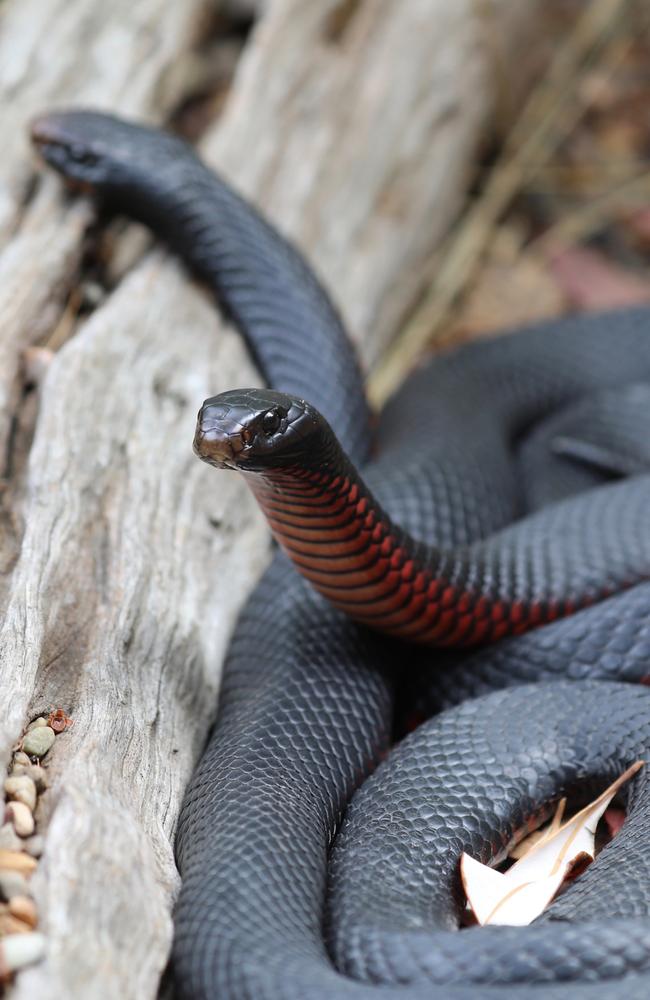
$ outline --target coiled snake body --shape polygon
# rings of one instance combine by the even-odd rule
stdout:
[[[211,400],[197,443],[213,461],[256,469],[261,499],[293,559],[348,612],[360,586],[365,609],[358,618],[408,634],[446,645],[500,641],[470,652],[408,646],[360,627],[325,600],[278,553],[241,617],[226,664],[217,725],[185,799],[176,846],[184,885],[176,912],[175,979],[182,997],[265,998],[583,997],[646,996],[650,987],[650,797],[644,768],[631,786],[627,822],[596,862],[533,928],[457,929],[461,908],[457,860],[464,849],[486,861],[500,854],[531,816],[569,792],[583,798],[646,754],[650,739],[650,691],[628,684],[649,674],[650,478],[607,482],[645,468],[642,421],[650,372],[650,315],[644,310],[566,320],[461,349],[418,371],[381,414],[374,459],[356,484],[354,465],[366,461],[372,440],[358,369],[333,308],[299,256],[176,139],[101,115],[73,111],[44,117],[33,128],[44,157],[66,175],[93,186],[113,207],[151,223],[212,286],[247,336],[271,386],[289,397],[257,390]],[[301,442],[310,429],[290,416],[304,397],[326,417],[349,458],[344,460],[328,430],[318,451],[339,478],[322,509],[323,465],[310,466]],[[411,734],[389,756],[397,693],[401,710],[446,708]],[[372,510],[386,533],[359,546],[356,531]],[[297,432],[269,478],[269,456],[289,425]],[[329,552],[348,579],[343,601],[325,561]],[[233,418],[226,452],[218,423]],[[426,589],[408,590],[426,570]],[[549,440],[560,453],[543,461]],[[574,497],[576,487],[596,484],[598,488]],[[407,690],[405,674],[424,681]]]

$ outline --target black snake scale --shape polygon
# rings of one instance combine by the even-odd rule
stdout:
[[[278,554],[242,613],[226,664],[217,724],[187,794],[179,825],[177,851],[183,886],[176,912],[175,977],[179,997],[264,1000],[464,998],[646,998],[650,989],[650,874],[645,856],[650,829],[647,777],[644,770],[631,785],[628,821],[599,859],[534,927],[457,930],[460,907],[457,866],[461,849],[488,860],[497,853],[527,815],[575,787],[583,798],[649,751],[650,691],[632,684],[650,673],[650,584],[642,584],[566,619],[472,653],[421,651],[365,632],[331,609]],[[536,450],[527,455],[525,441],[539,420],[566,410],[559,427],[581,437],[571,411],[581,397],[619,391],[650,376],[650,314],[642,309],[607,316],[570,319],[464,348],[417,373],[381,414],[376,460],[365,473],[387,511],[421,540],[445,546],[471,543],[516,522],[512,532],[529,530],[521,516],[537,506],[548,481]],[[289,302],[288,339],[301,335],[295,350],[269,351],[268,379],[303,357],[306,338],[335,342],[331,363],[350,370],[345,382],[318,380],[316,401],[356,460],[369,446],[365,403],[356,394],[357,372],[340,336],[340,324],[310,277],[300,289],[305,270],[243,201],[230,197],[182,144],[104,116],[73,113],[40,120],[34,133],[43,155],[61,171],[107,194],[115,207],[153,223],[211,283],[253,343],[260,321],[263,341],[271,345]],[[601,504],[603,518],[593,545],[606,546],[610,526],[625,517],[628,484],[615,482],[578,502]],[[456,704],[415,731],[389,754],[393,731],[411,711]],[[650,479],[630,480],[640,532],[650,514]],[[587,483],[615,478],[616,470],[590,469]],[[552,531],[559,508],[538,515]],[[573,492],[561,475],[558,495]],[[617,436],[594,442],[607,451]],[[225,230],[217,209],[226,200]],[[257,268],[263,294],[256,304]]]

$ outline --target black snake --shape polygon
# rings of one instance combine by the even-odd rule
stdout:
[[[471,653],[407,646],[358,627],[315,592],[278,553],[240,618],[225,670],[217,724],[186,796],[176,849],[184,886],[176,909],[175,978],[180,996],[221,998],[383,998],[646,997],[650,986],[650,875],[647,858],[650,801],[645,768],[630,787],[626,825],[593,866],[530,928],[457,929],[462,910],[457,861],[463,849],[486,861],[499,855],[531,815],[568,793],[583,799],[645,753],[650,739],[650,691],[627,683],[650,674],[650,584],[646,584],[650,480],[642,474],[618,483],[623,472],[641,473],[646,466],[642,424],[650,364],[650,314],[640,308],[606,316],[568,319],[464,348],[419,370],[384,409],[364,479],[383,510],[418,542],[452,552],[485,543],[500,586],[521,584],[516,560],[510,576],[499,574],[501,549],[488,539],[502,530],[513,545],[535,552],[544,607],[561,591],[608,599],[571,614],[572,606],[554,609],[565,617]],[[70,112],[40,118],[32,131],[43,156],[65,175],[97,191],[110,207],[152,224],[212,286],[245,335],[272,387],[309,401],[324,414],[354,464],[366,462],[372,438],[359,372],[335,312],[297,253],[175,138],[99,114]],[[404,733],[404,719],[443,709],[387,754],[395,732]],[[572,525],[564,549],[552,542],[566,527]],[[576,499],[576,488],[599,486]]]

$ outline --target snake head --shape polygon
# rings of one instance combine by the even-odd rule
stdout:
[[[140,187],[146,190],[151,187],[152,172],[158,183],[163,183],[166,176],[178,161],[180,153],[186,151],[186,144],[177,137],[102,113],[88,110],[61,110],[44,113],[31,123],[31,140],[43,159],[58,172],[74,187],[94,190],[109,195],[119,194],[123,188],[132,192]]]
[[[323,434],[333,433],[317,411],[302,399],[268,389],[239,389],[225,392],[205,401],[199,412],[194,442],[194,452],[204,461],[218,468],[228,468],[258,473],[295,464],[309,465],[309,456],[320,454]]]
[[[85,111],[64,111],[45,114],[31,123],[31,138],[34,145],[45,161],[70,181],[78,185],[93,187],[102,183],[108,175],[116,153],[111,154],[109,139],[105,126],[105,116]]]

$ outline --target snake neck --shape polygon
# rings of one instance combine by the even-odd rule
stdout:
[[[451,580],[459,568],[442,551],[421,545],[400,529],[383,509],[344,454],[340,451],[318,467],[293,466],[245,475],[274,535],[302,574],[325,597],[341,611],[363,624],[391,634],[426,643],[456,642],[454,621],[464,588]]]
[[[481,543],[448,552],[414,540],[389,517],[329,431],[300,461],[254,472],[243,471],[276,538],[301,573],[328,601],[357,622],[403,639],[436,646],[473,646],[493,642],[506,635],[515,635],[562,616],[599,598],[598,594],[576,600],[547,593],[537,578],[546,565],[505,544],[500,548]]]
[[[269,386],[300,397],[306,397],[324,414],[351,455],[361,463],[367,459],[371,438],[371,421],[358,360],[333,303],[299,253],[250,206],[188,152],[177,173],[169,169],[165,189],[140,185],[138,207],[143,220],[167,239],[199,278],[210,287],[227,315],[235,321]]]

